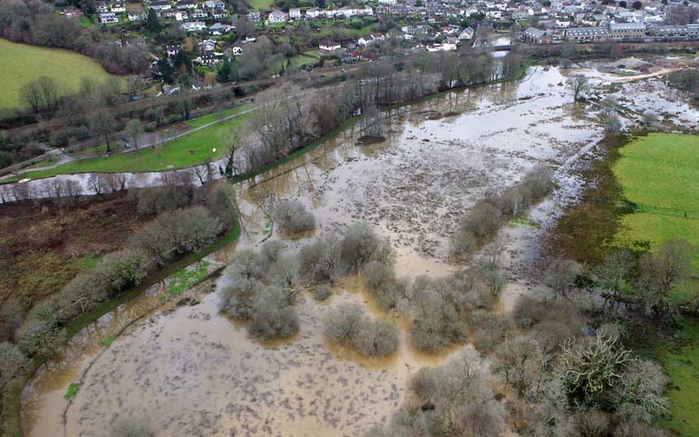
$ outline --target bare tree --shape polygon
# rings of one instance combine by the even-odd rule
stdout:
[[[108,153],[111,151],[110,146],[110,139],[115,129],[115,121],[113,116],[105,109],[97,109],[89,119],[89,127],[94,136],[102,137],[105,141]]]
[[[581,95],[587,92],[591,89],[591,85],[586,77],[582,75],[570,77],[565,81],[565,87],[573,93],[574,101],[578,101]]]
[[[133,142],[134,148],[137,149],[138,147],[138,141],[144,134],[144,129],[139,119],[131,119],[126,125],[126,129],[130,137]]]

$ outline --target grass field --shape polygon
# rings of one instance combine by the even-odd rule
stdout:
[[[616,240],[622,244],[635,240],[651,242],[653,248],[669,238],[683,238],[699,248],[699,136],[672,134],[650,134],[638,138],[624,146],[620,151],[621,156],[614,166],[614,171],[622,188],[623,196],[635,205],[634,213],[622,216],[622,229]],[[654,354],[662,363],[671,380],[671,387],[668,392],[671,405],[671,416],[661,421],[662,425],[686,437],[699,435],[699,323],[683,320],[675,335],[675,344],[672,348],[667,343],[655,349]],[[689,279],[674,290],[672,298],[682,300],[696,294],[699,281]],[[699,254],[693,261],[699,268]]]
[[[623,230],[618,237],[619,242],[627,242],[635,240],[649,240],[653,247],[670,238],[683,238],[699,248],[699,136],[672,134],[650,134],[633,141],[621,149],[621,157],[614,167],[614,171],[622,187],[624,197],[636,205],[635,212],[624,216],[622,220]],[[699,252],[695,257],[694,262],[699,268]]]
[[[246,2],[252,9],[257,11],[264,10],[269,10],[274,3],[274,1],[272,0],[246,0]]]
[[[39,47],[14,43],[4,39],[0,39],[0,75],[3,79],[3,85],[0,89],[0,108],[10,108],[23,106],[20,96],[20,92],[23,85],[44,76],[55,78],[67,92],[77,92],[82,77],[86,76],[93,77],[101,81],[106,79],[109,75],[98,62],[86,56],[73,52],[59,49]]]
[[[672,385],[668,392],[671,405],[671,417],[662,420],[659,424],[685,437],[693,437],[699,435],[699,325],[696,321],[680,320],[681,327],[676,334],[680,346],[676,348],[671,348],[664,346],[656,350],[656,356],[662,360],[665,369],[671,379]]]
[[[70,162],[51,169],[34,171],[26,173],[21,177],[33,179],[49,177],[61,174],[96,172],[136,172],[161,171],[188,167],[221,157],[225,154],[224,138],[227,131],[231,129],[240,129],[247,118],[248,114],[243,114],[238,117],[208,127],[181,138],[160,145],[155,148],[144,148],[137,151],[109,156]],[[207,118],[208,122],[214,121],[213,116],[208,114]],[[198,123],[193,120],[194,125]]]

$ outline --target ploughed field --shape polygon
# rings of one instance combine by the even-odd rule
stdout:
[[[165,291],[159,286],[111,314],[70,342],[69,351],[41,371],[24,392],[24,427],[28,435],[103,435],[117,415],[146,415],[163,435],[300,435],[360,435],[376,424],[385,423],[405,398],[407,378],[424,366],[440,364],[457,351],[453,348],[437,356],[418,353],[406,344],[406,320],[377,309],[372,299],[352,277],[338,284],[328,302],[317,303],[305,291],[300,294],[296,309],[300,320],[300,333],[287,341],[263,345],[248,337],[246,329],[218,312],[219,293],[226,280],[223,276],[212,293],[192,293],[191,305],[179,307],[168,305],[149,311]],[[459,217],[488,192],[513,186],[535,165],[544,163],[554,168],[557,190],[530,214],[531,225],[503,230],[510,277],[503,296],[503,310],[509,309],[508,293],[525,293],[528,285],[521,268],[539,233],[577,193],[580,182],[575,167],[576,158],[593,150],[602,133],[593,115],[575,105],[561,84],[564,79],[556,70],[531,72],[522,82],[454,92],[390,112],[391,132],[385,142],[366,146],[357,146],[358,128],[348,128],[313,151],[237,186],[238,201],[241,211],[242,236],[237,246],[258,248],[264,240],[281,238],[291,252],[355,221],[368,221],[380,235],[390,238],[395,253],[398,276],[442,276],[458,267],[446,262],[446,242]],[[387,358],[365,359],[332,346],[323,336],[322,321],[327,310],[346,300],[363,304],[373,316],[395,323],[400,331],[399,351]],[[318,229],[312,234],[291,239],[279,234],[269,219],[272,205],[283,199],[297,199],[314,213]],[[121,331],[125,314],[137,319],[115,341],[99,341]],[[79,390],[69,402],[63,397],[70,382],[79,382]],[[215,262],[225,264],[232,247],[218,254]],[[147,314],[141,319],[132,315],[137,307]]]

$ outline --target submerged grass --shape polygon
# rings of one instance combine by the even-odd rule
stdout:
[[[73,383],[70,383],[64,396],[65,399],[68,400],[72,399],[75,395],[79,387],[79,384],[75,382],[71,382]]]

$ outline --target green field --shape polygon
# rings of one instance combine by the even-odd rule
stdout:
[[[109,75],[98,62],[86,56],[70,51],[52,48],[47,48],[15,43],[0,38],[0,75],[3,79],[3,85],[0,91],[0,108],[10,108],[23,106],[20,96],[20,92],[23,85],[44,76],[53,78],[64,87],[65,91],[72,93],[77,91],[82,77],[88,76],[93,77],[101,81],[106,79]]]
[[[22,178],[38,179],[63,174],[98,172],[135,172],[162,171],[189,167],[222,157],[225,153],[225,134],[232,129],[241,129],[249,114],[243,114],[238,117],[225,121],[195,132],[187,136],[159,145],[155,149],[148,147],[136,151],[109,156],[70,162],[51,169],[34,171],[24,174]]]
[[[680,320],[681,329],[677,331],[676,335],[679,346],[675,348],[664,346],[656,350],[656,355],[663,363],[664,367],[670,378],[672,384],[668,392],[671,408],[671,414],[669,418],[661,420],[660,424],[684,437],[693,437],[699,435],[699,323],[686,320]]]
[[[621,156],[613,168],[620,183],[625,198],[636,205],[634,213],[622,216],[622,230],[617,237],[617,242],[623,245],[635,240],[651,242],[654,249],[660,243],[671,238],[683,238],[699,248],[699,136],[672,134],[650,134],[633,140],[619,151]],[[661,421],[662,425],[686,437],[699,435],[699,323],[684,321],[675,335],[678,344],[674,347],[664,344],[653,351],[663,365],[671,380],[671,387],[668,391],[671,407],[670,417]],[[673,299],[684,300],[696,294],[698,281],[690,279],[683,282],[673,293]],[[695,265],[699,266],[699,255],[694,258]]]
[[[272,5],[274,4],[274,0],[246,0],[246,2],[252,9],[257,11],[266,10],[270,10]]]
[[[622,231],[617,238],[620,243],[641,240],[650,241],[653,247],[670,238],[683,238],[699,248],[699,136],[672,134],[650,134],[636,139],[621,149],[621,157],[614,167],[614,171],[622,187],[624,197],[636,205],[635,212],[622,217]],[[694,259],[695,265],[699,266],[699,252]]]

